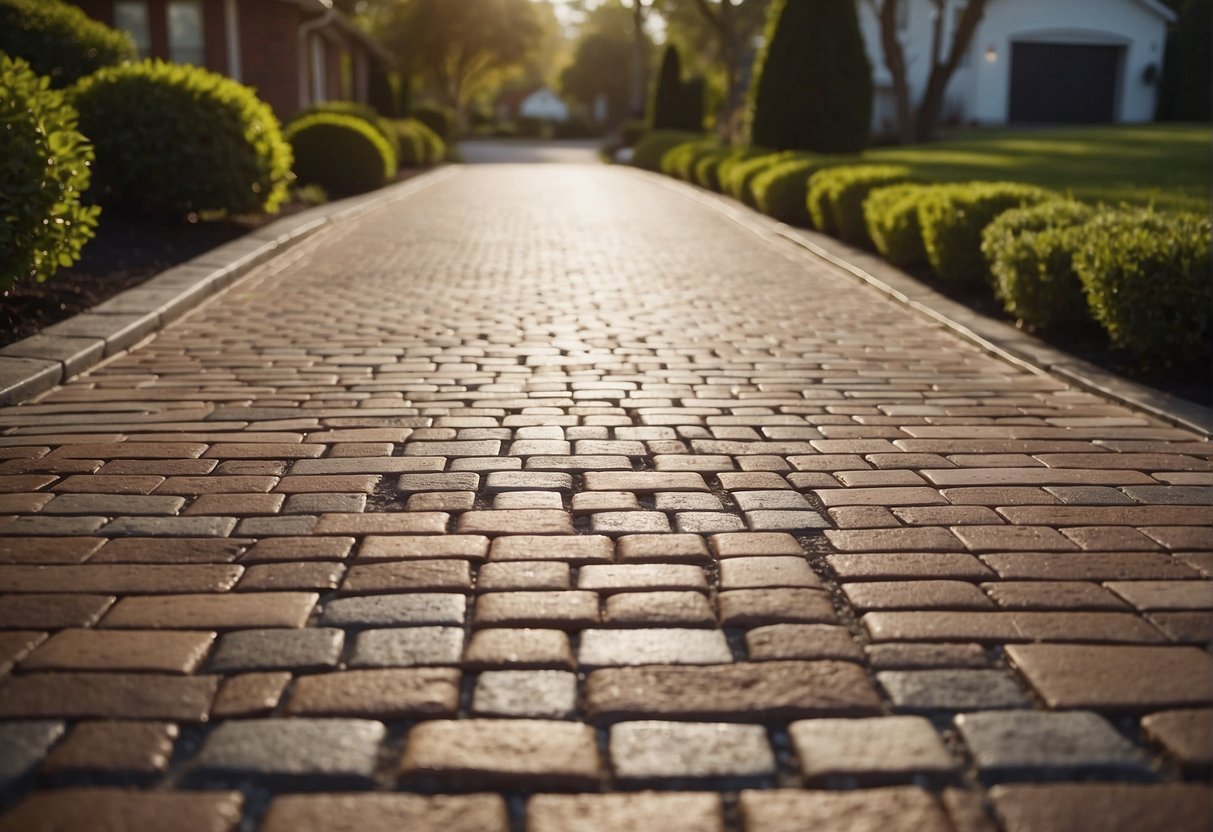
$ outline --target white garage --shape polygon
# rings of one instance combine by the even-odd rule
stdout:
[[[952,122],[998,124],[1134,123],[1153,120],[1167,25],[1175,19],[1174,12],[1157,0],[989,0],[983,19],[946,93],[945,119]],[[918,99],[930,70],[930,48],[936,10],[932,0],[903,0],[898,31],[906,55],[912,97]],[[874,127],[878,132],[887,132],[895,119],[890,76],[884,65],[877,19],[870,3],[858,0],[862,31],[873,67],[876,92]],[[964,0],[947,0],[944,24],[945,43],[949,41]]]

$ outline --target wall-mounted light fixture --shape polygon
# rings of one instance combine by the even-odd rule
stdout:
[[[992,65],[996,63],[998,59],[998,54],[996,48],[992,45],[987,47],[984,53],[984,58],[987,63]]]

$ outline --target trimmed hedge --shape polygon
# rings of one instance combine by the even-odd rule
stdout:
[[[70,93],[80,115],[80,130],[93,141],[97,152],[90,194],[103,204],[146,213],[181,216],[193,212],[274,212],[287,195],[291,177],[291,150],[270,107],[259,99],[252,89],[203,68],[149,61],[106,68],[80,81]]]
[[[682,62],[677,47],[671,43],[666,46],[657,79],[650,96],[648,122],[652,130],[675,130],[696,132],[702,129],[704,116],[704,85],[702,79],[682,80]]]
[[[987,226],[982,235],[982,250],[994,279],[994,290],[1007,312],[1035,328],[1046,329],[1083,322],[1090,317],[1082,285],[1073,267],[1073,256],[1082,239],[1082,226],[1096,214],[1092,207],[1073,201],[1054,201],[1029,208],[1008,210]]]
[[[399,150],[397,159],[400,167],[416,167],[441,163],[446,157],[446,143],[426,125],[415,119],[401,119],[390,122]]]
[[[866,229],[877,251],[891,263],[903,268],[924,264],[927,260],[919,218],[918,206],[925,193],[936,186],[912,184],[904,184],[875,189],[869,194],[863,205]]]
[[[756,207],[756,198],[752,190],[752,183],[756,177],[772,166],[805,155],[797,150],[761,154],[736,163],[721,180],[726,193],[752,207]]]
[[[398,135],[392,121],[379,115],[375,109],[368,105],[350,101],[325,101],[315,103],[296,114],[286,126],[288,130],[290,124],[317,113],[327,113],[352,116],[364,120],[392,145],[394,151],[399,155],[400,149]]]
[[[60,268],[79,260],[83,246],[93,237],[100,208],[82,206],[80,197],[89,185],[92,148],[76,128],[77,113],[66,101],[63,92],[50,89],[50,78],[38,77],[27,62],[0,53],[0,218],[0,293],[19,281],[33,279],[44,282]]]
[[[806,198],[809,179],[818,171],[838,162],[827,157],[802,155],[770,166],[754,177],[751,186],[757,208],[769,216],[787,223],[800,226],[811,226],[811,220],[807,209]]]
[[[396,157],[387,141],[372,127],[362,119],[336,114],[318,113],[292,123],[286,133],[296,156],[295,171],[302,183],[319,185],[331,193],[344,194],[356,193],[381,187],[395,176],[397,168]]]
[[[630,119],[622,124],[619,130],[619,139],[621,147],[632,148],[642,138],[648,130],[646,123],[641,119]]]
[[[720,170],[725,161],[733,157],[736,151],[731,148],[719,147],[711,152],[703,155],[698,159],[694,167],[692,181],[699,186],[719,193],[721,189],[720,178]]]
[[[901,166],[860,164],[836,166],[816,173],[810,181],[807,200],[814,224],[821,230],[828,230],[846,242],[860,246],[870,246],[872,242],[867,229],[863,206],[869,194],[875,189],[912,181],[909,169]]]
[[[1207,216],[1180,213],[1166,214],[1145,209],[1104,212],[1082,227],[1081,244],[1073,256],[1073,267],[1083,285],[1093,317],[1103,326],[1113,344],[1145,359],[1165,364],[1213,358],[1213,282],[1210,278],[1211,223]]]
[[[867,145],[873,102],[872,70],[864,46],[854,0],[776,0],[769,7],[763,47],[755,62],[750,105],[752,138],[755,143],[779,149],[791,149],[819,153],[855,153]]]
[[[634,146],[632,164],[643,169],[655,172],[660,172],[663,158],[668,151],[684,143],[704,140],[701,134],[680,131],[666,131],[651,131],[645,134]]]
[[[436,106],[419,106],[413,108],[411,113],[405,112],[408,116],[421,122],[427,126],[445,142],[451,142],[455,136],[456,120],[455,114],[448,109]]]
[[[959,285],[989,283],[989,270],[981,252],[981,236],[984,228],[1000,214],[1011,209],[1032,206],[1053,198],[1058,195],[1039,187],[1012,182],[974,182],[976,183],[938,185],[925,193],[918,207],[923,242],[931,268],[942,281]]]
[[[60,88],[68,86],[102,68],[137,59],[138,53],[129,34],[111,28],[90,17],[77,6],[58,0],[0,0],[0,52],[25,60],[37,75],[50,77],[52,86]]]
[[[687,182],[692,182],[694,177],[694,169],[698,162],[721,148],[714,141],[706,140],[683,143],[671,149],[662,157],[661,166],[661,172],[666,175],[674,177]]]
[[[718,191],[725,194],[729,193],[728,184],[733,171],[737,165],[758,157],[772,154],[769,149],[747,146],[734,149],[730,155],[720,162],[716,172],[716,176],[718,183]]]

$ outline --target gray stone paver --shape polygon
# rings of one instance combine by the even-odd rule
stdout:
[[[667,828],[761,832],[848,819],[891,829],[980,829],[985,804],[1017,829],[1036,817],[1069,819],[1088,788],[1113,817],[1162,807],[1193,828],[1191,786],[1207,773],[1208,755],[1185,734],[1208,734],[1212,559],[1208,501],[1213,447],[1197,437],[989,355],[824,265],[633,174],[603,168],[463,170],[411,198],[325,231],[124,356],[29,403],[0,409],[0,725],[17,790],[0,829],[28,828],[38,819],[106,817],[144,828],[179,805],[219,830],[237,826],[239,796],[212,790],[253,781],[269,795],[268,829],[327,822],[505,829],[504,794],[529,830]],[[84,758],[100,785],[130,762],[87,743],[80,719],[150,737],[183,735],[132,790],[73,789],[85,808],[63,808],[47,759]],[[37,650],[70,630],[103,647],[46,665]],[[123,644],[168,644],[214,632],[185,660],[133,654]],[[1145,780],[1129,789],[1069,785],[1092,776]],[[713,790],[751,785],[727,816]],[[946,747],[935,733],[960,715]]]

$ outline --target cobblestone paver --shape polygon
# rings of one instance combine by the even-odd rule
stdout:
[[[1213,447],[1202,438],[990,356],[826,266],[634,174],[609,168],[505,166],[462,172],[403,202],[320,234],[133,351],[37,399],[0,414],[0,830],[446,830],[774,832],[778,830],[1208,830],[1213,697]]]

